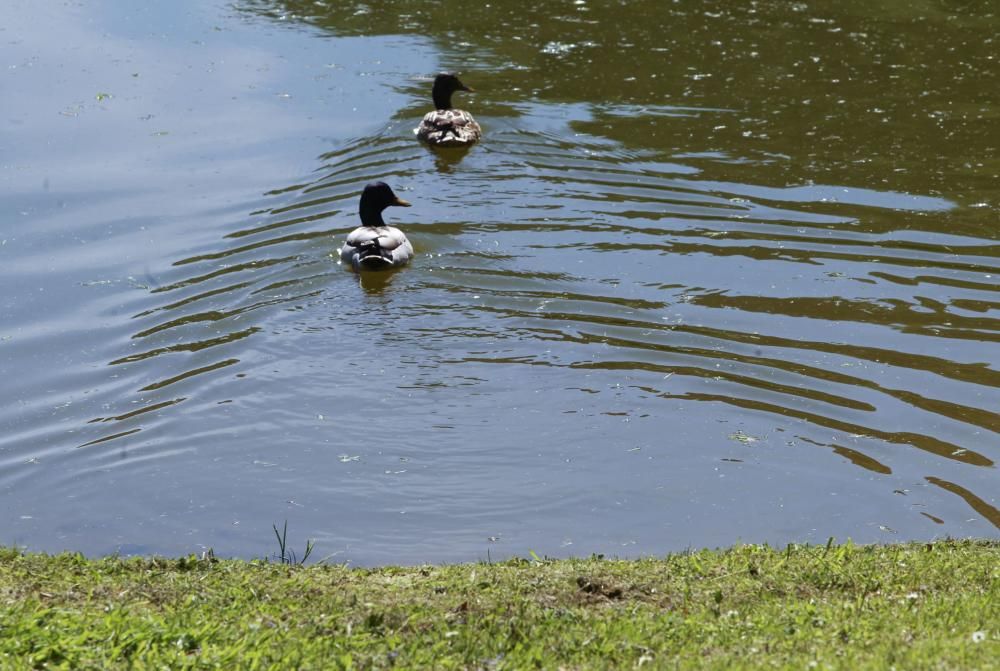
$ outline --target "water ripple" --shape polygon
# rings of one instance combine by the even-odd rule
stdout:
[[[71,429],[86,477],[130,468],[155,473],[160,460],[186,458],[194,445],[230,444],[228,464],[249,440],[285,447],[290,436],[305,452],[256,455],[275,468],[243,475],[310,491],[312,471],[327,473],[343,495],[404,503],[447,474],[455,491],[482,492],[484,481],[464,482],[470,458],[498,459],[494,440],[474,438],[485,425],[517,456],[496,466],[518,479],[517,461],[558,457],[569,474],[585,437],[597,434],[603,443],[653,446],[682,424],[745,423],[837,457],[852,471],[883,479],[925,468],[926,482],[958,497],[996,526],[995,508],[962,484],[960,468],[993,468],[999,453],[984,436],[1000,433],[995,350],[983,346],[1000,340],[998,285],[1000,247],[988,240],[943,232],[955,206],[942,198],[824,185],[779,188],[754,186],[751,160],[743,183],[702,179],[695,159],[628,150],[604,138],[573,133],[527,105],[520,120],[497,125],[482,148],[442,158],[415,144],[402,124],[325,152],[312,176],[273,189],[211,237],[198,237],[145,285],[105,309],[126,312],[129,330],[100,348],[118,379],[97,396],[102,407]],[[338,266],[334,249],[354,225],[360,186],[384,178],[415,207],[386,213],[408,231],[418,255],[402,273],[360,280]],[[424,501],[422,513],[476,525],[487,513]],[[563,506],[516,488],[537,510]],[[498,511],[524,509],[497,489]],[[788,457],[772,453],[760,458],[780,470]],[[555,450],[546,457],[533,451],[536,438]],[[762,442],[742,430],[729,433],[750,445]],[[566,484],[566,500],[586,498]],[[726,464],[745,464],[747,458],[729,455]],[[893,449],[910,446],[919,458]]]

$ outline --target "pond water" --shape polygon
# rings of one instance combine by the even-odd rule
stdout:
[[[0,27],[4,113],[0,123],[0,505],[0,543],[45,551],[179,555],[212,547],[219,555],[257,557],[276,550],[271,524],[287,524],[293,550],[315,538],[315,557],[361,564],[469,561],[518,555],[646,555],[740,542],[885,542],[953,536],[1000,537],[1000,346],[1000,42],[993,2],[743,3],[578,0],[528,3],[388,2],[10,2]],[[415,244],[417,259],[400,273],[360,278],[337,264],[335,248],[357,221],[357,199],[365,182],[383,179],[414,206],[386,211]],[[447,68],[478,91],[455,98],[484,126],[484,142],[466,153],[437,154],[417,144],[412,131],[429,105],[430,76]]]

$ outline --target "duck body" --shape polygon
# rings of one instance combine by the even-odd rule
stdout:
[[[432,90],[432,95],[435,106],[435,110],[426,114],[423,118],[419,127],[415,130],[418,139],[433,147],[468,147],[478,142],[482,135],[482,129],[469,112],[453,108],[451,102],[452,94],[457,91],[473,92],[473,90],[462,83],[454,73],[442,73],[436,76]]]
[[[417,138],[431,146],[442,147],[465,147],[470,146],[478,142],[482,134],[481,128],[469,113],[463,110],[449,109],[430,111],[424,116],[420,125],[417,130]]]
[[[339,251],[341,260],[344,264],[350,264],[354,271],[385,270],[402,266],[409,262],[414,254],[413,247],[401,229],[386,224],[382,217],[382,211],[389,206],[400,206],[409,207],[410,203],[397,197],[385,182],[374,182],[367,185],[362,194],[358,212],[363,224],[352,231]]]
[[[412,245],[400,229],[392,226],[384,226],[376,227],[360,226],[350,233],[340,251],[341,260],[345,263],[349,263],[356,273],[366,270],[384,270],[404,265],[410,261],[414,254]]]

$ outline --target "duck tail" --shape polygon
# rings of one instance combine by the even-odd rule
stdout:
[[[392,265],[393,261],[391,252],[383,248],[377,237],[370,240],[360,243],[357,248],[358,250],[357,261],[360,267],[371,269],[383,268]]]

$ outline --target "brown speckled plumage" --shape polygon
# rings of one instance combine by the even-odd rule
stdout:
[[[418,138],[423,141],[435,146],[451,147],[456,146],[466,146],[476,143],[481,137],[482,132],[479,125],[468,112],[462,110],[450,109],[432,111],[425,115],[417,131]]]
[[[432,146],[443,147],[460,147],[469,146],[479,141],[482,135],[482,129],[469,112],[452,108],[451,97],[455,91],[473,91],[466,86],[452,73],[441,73],[435,78],[432,93],[436,109],[424,116],[420,125],[415,131],[420,140]]]

